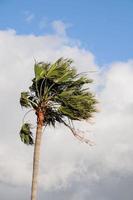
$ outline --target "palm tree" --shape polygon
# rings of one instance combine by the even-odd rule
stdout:
[[[54,63],[35,62],[34,68],[35,76],[32,81],[32,85],[29,87],[29,91],[21,93],[20,102],[21,106],[27,108],[32,108],[37,117],[37,123],[35,143],[34,149],[33,168],[32,182],[31,195],[31,200],[36,200],[37,196],[37,187],[39,166],[40,154],[40,149],[42,137],[42,128],[51,125],[55,127],[56,122],[63,124],[69,128],[72,132],[74,136],[83,141],[89,144],[89,141],[77,132],[74,127],[72,122],[76,120],[80,121],[90,119],[96,110],[96,105],[97,101],[94,96],[85,85],[93,82],[82,73],[78,74],[76,70],[72,65],[73,61],[70,59],[66,59],[60,58]],[[31,124],[23,122],[20,132],[21,139],[25,144],[30,145],[34,145],[33,135],[31,131]]]

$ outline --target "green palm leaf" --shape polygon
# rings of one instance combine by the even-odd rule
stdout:
[[[28,123],[24,123],[21,128],[20,133],[20,137],[22,142],[28,145],[33,145],[34,143],[32,135],[32,132],[30,131],[31,125]]]
[[[25,108],[31,107],[29,99],[30,94],[29,96],[29,92],[22,92],[21,95],[20,99],[20,103],[22,107],[27,107]]]

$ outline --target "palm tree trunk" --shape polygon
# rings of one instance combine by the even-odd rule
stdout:
[[[38,178],[39,170],[40,156],[40,152],[41,142],[42,134],[43,120],[44,116],[43,118],[43,114],[41,111],[39,114],[38,112],[38,117],[37,126],[36,135],[35,144],[34,151],[33,166],[32,182],[31,195],[31,200],[36,200],[37,198],[37,194]]]

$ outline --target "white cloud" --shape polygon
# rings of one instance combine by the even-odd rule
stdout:
[[[101,110],[101,114],[99,114],[98,120],[96,124],[97,132],[99,128],[99,136],[98,140],[100,145],[102,149],[106,149],[106,152],[104,152],[105,166],[107,165],[109,171],[111,170],[118,171],[122,170],[123,174],[132,171],[133,165],[132,161],[131,156],[133,152],[132,141],[133,138],[132,133],[133,123],[132,125],[133,109],[133,93],[132,88],[133,80],[132,75],[133,77],[133,61],[129,61],[124,63],[118,62],[111,65],[105,76],[104,89],[100,92],[101,106],[102,106]],[[106,142],[102,148],[102,139]]]
[[[71,27],[71,24],[65,23],[63,21],[59,20],[55,20],[52,22],[52,26],[55,31],[58,35],[65,36],[66,36],[66,30]]]
[[[97,144],[89,149],[87,145],[81,144],[75,139],[67,129],[58,126],[56,130],[48,128],[44,133],[43,137],[41,161],[41,168],[40,183],[41,187],[48,191],[61,188],[74,188],[73,183],[83,181],[89,184],[94,183],[98,183],[106,177],[110,177],[113,172],[122,175],[129,175],[133,173],[133,164],[132,160],[133,150],[132,143],[133,137],[132,133],[133,125],[132,121],[133,117],[133,92],[132,88],[133,82],[133,61],[112,63],[105,71],[101,73],[98,67],[95,63],[95,59],[92,53],[77,46],[72,46],[71,41],[67,37],[56,35],[38,36],[30,35],[26,36],[22,35],[16,35],[15,31],[11,30],[9,31],[0,31],[0,43],[1,47],[0,52],[0,86],[1,96],[0,100],[1,124],[0,157],[0,182],[4,182],[8,184],[16,185],[25,185],[29,184],[31,179],[32,157],[32,147],[27,147],[21,143],[18,134],[23,114],[19,105],[19,95],[22,90],[26,90],[31,83],[33,75],[33,70],[34,58],[40,61],[53,61],[62,56],[73,58],[79,71],[98,71],[99,73],[89,73],[90,76],[95,78],[95,87],[91,87],[96,90],[98,98],[100,102],[99,106],[100,112],[95,115],[95,124],[91,125],[86,123],[81,124],[79,128],[89,129],[91,135]],[[86,194],[86,190],[83,197],[86,200]],[[79,195],[82,199],[82,190]],[[88,190],[88,195],[92,193]]]

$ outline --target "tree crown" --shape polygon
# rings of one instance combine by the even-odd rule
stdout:
[[[85,120],[91,118],[94,112],[96,112],[96,107],[97,101],[95,97],[86,86],[87,84],[92,83],[91,79],[81,73],[78,74],[76,69],[72,65],[73,61],[71,59],[67,59],[60,58],[56,62],[52,63],[36,62],[34,68],[35,76],[32,81],[32,85],[29,87],[29,91],[23,92],[21,93],[20,102],[21,106],[26,108],[30,108],[34,109],[35,113],[42,112],[44,116],[43,125],[45,126],[50,125],[55,126],[56,122],[62,123],[71,129],[72,132],[75,133],[73,127],[67,122],[71,122],[74,120]],[[33,144],[31,131],[30,130],[30,125],[27,123],[23,123],[20,133],[21,139],[24,143],[29,144]]]

